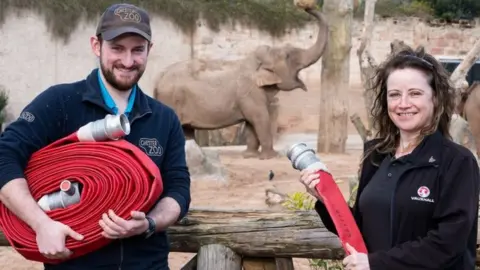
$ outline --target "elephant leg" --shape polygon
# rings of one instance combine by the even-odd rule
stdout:
[[[249,114],[246,118],[250,121],[254,128],[255,133],[258,139],[261,146],[261,149],[259,159],[269,159],[280,156],[278,155],[280,154],[273,149],[273,139],[271,126],[269,114],[267,108],[260,110],[249,110],[248,113]]]
[[[184,134],[186,140],[194,140],[195,138],[195,129],[189,126],[184,125],[183,127],[182,125],[182,127]]]
[[[259,151],[258,151],[260,144],[256,135],[253,127],[249,122],[245,122],[245,132],[246,142],[247,148],[242,154],[244,158],[249,158],[258,157],[259,155]]]

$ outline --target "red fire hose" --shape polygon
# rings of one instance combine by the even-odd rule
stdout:
[[[363,253],[367,253],[367,249],[360,231],[344,198],[340,190],[334,180],[331,174],[323,170],[318,170],[320,181],[315,187],[317,191],[322,197],[327,210],[331,216],[344,250],[348,255],[349,253],[346,247],[346,243],[352,246],[358,252]]]
[[[338,233],[344,251],[348,254],[350,253],[346,247],[347,243],[353,247],[357,252],[363,253],[367,253],[367,249],[360,231],[352,214],[340,190],[334,180],[332,176],[328,171],[326,167],[315,154],[314,150],[307,147],[306,143],[298,143],[291,146],[288,150],[286,155],[292,163],[293,168],[298,170],[313,169],[319,176],[320,181],[315,188],[321,197]]]
[[[152,207],[162,192],[163,186],[159,169],[153,161],[140,149],[125,140],[96,141],[92,134],[87,135],[89,141],[79,140],[78,131],[66,137],[58,140],[34,153],[29,161],[25,173],[33,198],[37,201],[44,195],[57,191],[61,182],[66,179],[80,183],[83,187],[80,202],[66,208],[56,209],[47,212],[48,217],[65,224],[84,236],[82,242],[66,237],[66,247],[73,252],[69,259],[81,256],[107,245],[112,240],[105,238],[101,235],[102,229],[98,223],[103,213],[111,209],[119,216],[125,219],[130,219],[131,210],[146,211]],[[61,260],[49,260],[39,253],[35,232],[2,204],[0,204],[0,226],[10,245],[26,259],[47,263],[57,263]],[[106,124],[99,129],[106,130],[110,127]]]

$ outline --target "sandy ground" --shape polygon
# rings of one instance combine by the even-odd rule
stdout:
[[[231,151],[221,150],[219,155],[228,173],[229,182],[199,181],[192,180],[192,207],[207,207],[233,208],[237,207],[255,209],[264,209],[269,207],[265,204],[264,190],[274,185],[282,192],[304,191],[303,187],[298,181],[298,172],[293,169],[288,160],[284,157],[269,160],[243,159],[238,151]],[[322,158],[332,171],[337,179],[341,179],[357,173],[360,150],[349,150],[345,155],[322,155]],[[27,261],[17,253],[10,248],[4,247],[0,249],[0,269],[21,270],[28,270],[42,269],[41,264]],[[363,116],[363,104],[360,89],[352,89],[349,99],[351,113],[356,112]],[[172,253],[169,260],[172,270],[178,270],[194,254]],[[292,127],[293,132],[310,132],[317,124],[317,118],[313,116]],[[311,269],[306,259],[295,259],[295,269],[302,270]],[[345,180],[340,186],[346,197],[348,192],[348,184]],[[273,181],[268,181],[267,175],[271,169],[275,174]],[[353,126],[349,123],[348,134],[356,134]],[[303,116],[309,112],[302,111]]]

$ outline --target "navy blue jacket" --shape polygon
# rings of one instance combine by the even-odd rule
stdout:
[[[104,118],[106,114],[114,114],[110,108],[104,104],[98,79],[98,69],[94,69],[86,79],[72,83],[55,85],[42,92],[30,103],[26,106],[17,120],[10,124],[0,136],[0,189],[8,182],[16,178],[24,178],[24,170],[32,153],[63,137],[67,136],[89,122]],[[129,116],[131,127],[131,132],[125,139],[143,149],[159,167],[162,175],[164,190],[160,199],[167,196],[176,200],[181,208],[180,219],[187,213],[190,203],[190,177],[185,158],[185,138],[178,117],[172,109],[148,96],[137,86],[133,108]],[[150,270],[154,269],[163,270],[168,269],[168,263],[169,243],[166,232],[159,232],[146,239],[141,236],[115,241],[102,249],[58,265],[45,265],[46,269],[60,269],[64,270],[93,269]],[[146,140],[150,140],[148,146],[140,143]]]

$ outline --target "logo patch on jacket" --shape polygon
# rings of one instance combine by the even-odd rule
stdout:
[[[161,145],[159,143],[157,139],[153,138],[141,138],[139,142],[139,146],[145,151],[147,155],[152,156],[161,156],[163,153],[163,149]]]
[[[430,198],[428,198],[430,194],[430,192],[429,188],[425,186],[422,186],[418,188],[417,193],[418,196],[412,196],[411,198],[412,200],[421,201],[432,203],[434,203],[434,200]]]

